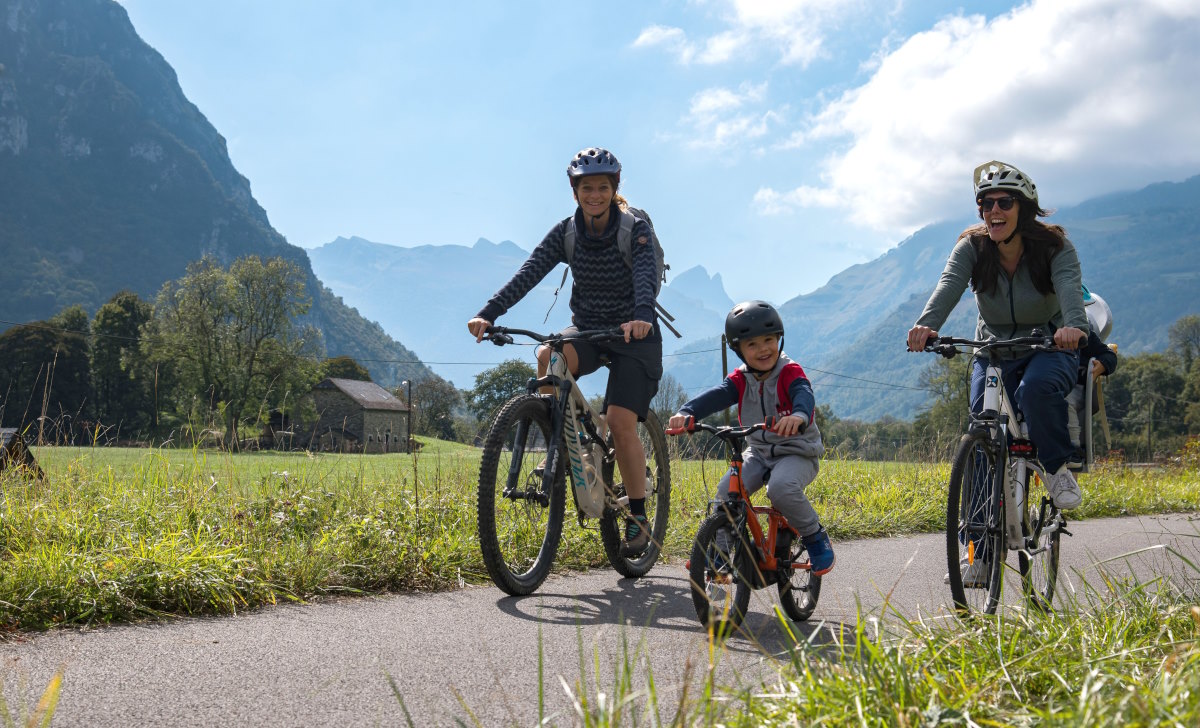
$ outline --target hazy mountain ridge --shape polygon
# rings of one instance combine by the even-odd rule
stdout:
[[[479,347],[467,333],[465,324],[518,269],[530,253],[509,240],[497,243],[481,238],[473,245],[426,245],[403,247],[369,241],[359,237],[342,237],[308,251],[315,273],[344,299],[395,337],[408,342],[438,373],[461,387],[472,387],[474,375],[487,366],[504,359],[527,356],[524,350]],[[732,304],[718,274],[711,276],[699,266],[669,277],[659,296],[660,303],[677,319],[673,325],[686,335],[718,330]],[[563,266],[556,268],[498,323],[538,331],[559,330],[569,324],[570,275],[555,299],[554,292],[562,281]],[[683,342],[665,331],[664,349],[673,352]]]
[[[225,264],[242,255],[281,256],[297,264],[306,274],[313,306],[308,318],[321,329],[329,352],[376,360],[367,366],[385,386],[410,376],[428,376],[427,369],[412,363],[416,355],[346,308],[315,279],[303,250],[290,244],[270,226],[266,213],[252,196],[249,181],[232,166],[224,139],[183,93],[171,65],[139,38],[122,6],[110,0],[23,0],[6,3],[0,30],[0,248],[8,264],[0,270],[0,285],[9,295],[5,319],[24,321],[48,318],[66,305],[80,304],[91,313],[121,288],[151,299],[165,281],[181,276],[190,262],[209,254]]]

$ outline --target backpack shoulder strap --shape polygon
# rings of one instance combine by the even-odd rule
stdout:
[[[565,258],[568,266],[564,270],[562,278],[558,287],[555,291],[555,298],[564,285],[572,264],[576,235],[576,227],[573,214],[567,221],[564,229],[563,248]]]
[[[632,270],[632,230],[638,218],[631,212],[622,209],[620,215],[619,226],[617,236],[618,247],[627,266]]]

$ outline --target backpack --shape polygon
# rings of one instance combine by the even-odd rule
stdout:
[[[617,238],[618,247],[627,266],[632,270],[632,229],[638,219],[644,220],[650,228],[656,267],[655,295],[657,296],[666,280],[666,272],[671,267],[665,261],[665,255],[649,215],[643,210],[630,207],[626,210],[621,210]],[[572,262],[577,233],[574,216],[568,219],[564,235],[564,252],[569,267]],[[656,300],[655,306],[661,317],[660,322],[678,338],[682,338],[681,334],[669,324],[675,320]],[[564,285],[569,268],[563,274],[559,289]]]

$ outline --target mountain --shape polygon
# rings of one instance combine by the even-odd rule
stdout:
[[[16,322],[48,318],[65,306],[79,303],[92,312],[122,288],[152,299],[165,281],[182,276],[188,263],[207,254],[226,264],[243,255],[280,256],[303,269],[313,304],[307,319],[322,331],[329,356],[347,354],[364,362],[378,382],[390,387],[405,378],[429,376],[429,370],[412,362],[416,356],[334,296],[314,275],[305,252],[276,232],[252,194],[249,181],[232,166],[224,139],[181,91],[174,71],[162,56],[139,38],[122,6],[111,0],[7,0],[0,14],[0,252],[7,263],[0,269],[0,288],[6,292],[5,319]]]
[[[509,240],[497,244],[481,238],[472,246],[446,244],[403,247],[369,241],[359,237],[341,237],[308,252],[315,273],[365,316],[378,321],[388,333],[410,344],[431,368],[460,387],[473,387],[474,376],[487,367],[508,358],[529,358],[531,353],[520,350],[501,350],[477,345],[467,332],[465,324],[518,269],[530,253]],[[712,276],[697,266],[672,277],[659,294],[659,301],[677,319],[673,325],[685,334],[717,330],[732,304],[718,274]],[[551,273],[502,319],[501,324],[538,331],[555,331],[569,325],[570,315],[568,304],[571,282],[569,274],[556,300],[554,292],[562,280],[562,266]],[[664,350],[673,352],[682,342],[665,331]]]

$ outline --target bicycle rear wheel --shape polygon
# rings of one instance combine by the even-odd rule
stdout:
[[[621,555],[622,528],[624,524],[624,514],[619,512],[607,513],[600,521],[601,539],[607,556],[614,569],[624,577],[637,578],[647,574],[660,556],[667,530],[670,513],[671,480],[669,458],[665,433],[655,413],[650,410],[645,421],[638,424],[638,436],[642,443],[646,460],[646,496],[645,503],[647,520],[651,525],[651,538],[646,550],[637,558],[627,558]],[[604,470],[605,482],[612,485],[617,496],[626,495],[620,473],[610,466]]]
[[[790,569],[780,574],[778,585],[779,598],[784,611],[794,621],[805,621],[811,616],[816,607],[821,585],[821,577],[813,574],[810,569]],[[792,537],[785,564],[781,564],[781,570],[788,563],[802,563],[807,561],[805,548],[800,538],[793,532],[789,532]],[[781,528],[780,539],[784,536]]]
[[[494,421],[484,444],[478,487],[478,528],[483,561],[494,583],[509,595],[526,595],[536,590],[548,575],[562,535],[565,497],[565,450],[560,446],[555,469],[548,480],[541,473],[548,461],[547,445],[551,432],[551,420],[548,401],[535,395],[521,395],[507,402]]]
[[[689,578],[694,606],[699,621],[719,637],[729,635],[741,624],[748,610],[755,566],[745,529],[736,529],[730,517],[719,507],[701,523],[694,540],[689,565]]]
[[[1042,611],[1050,611],[1057,581],[1057,573],[1059,564],[1061,531],[1066,521],[1048,498],[1040,498],[1037,505],[1032,504],[1034,495],[1027,486],[1031,478],[1027,473],[1025,488],[1027,507],[1023,527],[1028,539],[1029,553],[1019,552],[1018,564],[1022,579],[1025,596],[1031,606]]]
[[[1002,487],[1005,452],[995,447],[985,432],[971,432],[961,439],[953,462],[948,491],[946,531],[948,578],[955,607],[961,612],[996,613],[1003,593],[1004,562],[1007,556],[1004,529],[1004,515],[1000,496]]]

